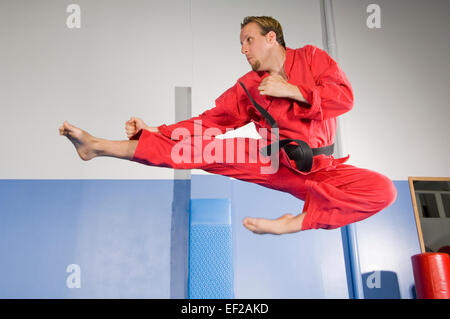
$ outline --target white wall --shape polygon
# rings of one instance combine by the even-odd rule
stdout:
[[[321,36],[319,3],[313,0],[273,2],[268,0],[260,1],[218,1],[196,0],[144,1],[96,0],[58,1],[54,0],[26,1],[1,0],[0,5],[0,60],[2,72],[0,72],[0,147],[4,150],[0,162],[0,179],[104,179],[148,179],[173,178],[173,171],[165,168],[154,168],[109,158],[97,158],[89,162],[83,162],[78,158],[72,145],[58,134],[58,128],[65,119],[97,136],[116,140],[125,139],[124,122],[132,115],[141,116],[150,126],[174,122],[174,86],[192,86],[192,114],[196,115],[214,106],[214,100],[250,68],[240,51],[239,37],[240,23],[245,15],[273,15],[283,24],[287,46],[299,47],[309,43],[321,46]],[[81,29],[68,29],[66,25],[66,8],[71,2],[81,6]]]
[[[48,1],[2,0],[0,4],[0,61],[1,65],[0,80],[0,145],[2,152],[0,163],[0,178],[30,179],[141,178],[172,178],[173,172],[168,169],[154,168],[110,158],[98,158],[88,162],[81,161],[66,138],[59,135],[58,128],[65,119],[97,136],[114,140],[126,139],[124,125],[131,115],[141,116],[151,124],[158,124],[174,116],[174,87],[192,85],[192,53],[190,49],[192,41],[189,17],[189,2],[181,0],[161,1],[136,0],[132,1],[107,0]],[[66,8],[71,2],[81,6],[81,29],[68,29],[66,25]]]
[[[450,62],[449,58],[450,44],[448,40],[450,2],[446,0],[425,1],[419,0],[374,1],[364,0],[333,1],[340,65],[352,84],[355,94],[355,102],[354,109],[343,117],[343,151],[350,154],[349,163],[381,172],[395,180],[407,180],[407,176],[450,176],[450,145],[448,139],[450,132],[448,121],[450,117],[450,109],[448,99],[448,89],[450,85]],[[381,29],[370,29],[366,26],[367,6],[372,3],[378,4],[381,9]]]
[[[174,122],[174,86],[192,86],[192,114],[196,115],[214,105],[214,100],[250,68],[240,52],[239,38],[240,23],[245,15],[272,15],[282,23],[288,47],[300,47],[309,43],[323,48],[319,2],[314,0],[267,1],[236,1],[178,0],[162,1],[78,0],[82,13],[82,28],[70,31],[66,26],[66,7],[75,1],[26,1],[0,0],[0,146],[3,150],[0,162],[0,178],[65,178],[130,178],[135,179],[172,178],[174,171],[164,168],[154,168],[110,158],[98,158],[88,162],[81,161],[76,155],[72,145],[58,134],[58,128],[65,119],[97,136],[112,139],[125,139],[124,122],[132,115],[141,116],[151,125]],[[446,93],[450,83],[447,33],[449,23],[446,15],[450,5],[446,0],[429,2],[405,0],[390,1],[380,0],[382,29],[367,29],[366,24],[366,7],[372,1],[333,1],[335,16],[339,62],[352,84],[355,92],[355,108],[343,118],[343,151],[351,156],[350,163],[382,172],[395,180],[406,180],[408,176],[450,176],[450,158],[447,138],[450,132],[446,122],[450,116]]]

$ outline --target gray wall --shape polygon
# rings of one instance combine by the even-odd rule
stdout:
[[[150,125],[174,123],[174,86],[192,86],[192,114],[196,115],[214,106],[214,100],[242,75],[249,71],[249,66],[240,52],[239,36],[241,19],[247,15],[273,15],[283,23],[287,44],[296,48],[310,43],[320,46],[321,38],[319,3],[315,1],[283,1],[283,7],[270,1],[216,1],[196,0],[146,1],[142,0],[126,1],[58,1],[54,0],[28,1],[1,0],[0,5],[0,61],[2,68],[0,75],[0,125],[1,129],[0,146],[12,155],[0,158],[0,179],[65,179],[69,178],[146,179],[173,178],[173,171],[165,168],[153,168],[110,158],[98,158],[86,163],[77,157],[72,145],[58,134],[58,128],[65,119],[97,136],[114,140],[126,139],[123,123],[133,115],[141,117]],[[71,2],[81,6],[81,29],[68,29],[66,8]]]
[[[450,117],[450,109],[448,99],[448,89],[450,85],[450,43],[448,39],[450,2],[446,0],[438,0],[429,2],[417,0],[376,1],[381,10],[381,29],[369,29],[366,25],[366,20],[370,13],[366,12],[367,5],[375,2],[366,0],[333,1],[340,64],[352,84],[355,95],[355,108],[340,119],[343,133],[342,145],[344,153],[350,153],[349,164],[369,168],[383,173],[394,180],[407,180],[409,176],[442,177],[450,177],[450,145],[448,139],[450,132],[448,121]],[[422,219],[421,223],[425,245],[437,250],[449,242],[449,219]]]
[[[12,155],[1,157],[0,178],[172,178],[173,173],[170,169],[146,167],[109,158],[100,158],[85,164],[77,158],[71,145],[58,135],[57,129],[63,120],[70,121],[95,135],[111,139],[125,139],[124,122],[132,115],[141,116],[151,125],[174,122],[174,86],[192,86],[192,115],[197,114],[213,106],[215,99],[250,68],[241,54],[238,38],[240,22],[245,15],[271,15],[279,19],[283,26],[288,47],[297,47],[310,44],[322,47],[319,1],[285,1],[275,4],[271,1],[239,1],[173,0],[164,2],[150,1],[76,1],[81,7],[81,29],[68,29],[66,25],[66,7],[73,1],[13,1],[1,0],[0,5],[0,60],[3,68],[0,74],[0,125],[1,129],[0,146]],[[449,176],[450,157],[446,139],[450,132],[446,122],[450,114],[445,93],[450,84],[448,52],[450,44],[445,39],[449,24],[446,14],[450,5],[449,1],[433,1],[431,5],[421,1],[377,1],[381,8],[381,29],[369,29],[366,25],[368,1],[333,1],[339,62],[352,83],[355,94],[355,108],[342,117],[343,151],[351,155],[350,163],[379,171],[396,180],[404,180],[409,176]]]
[[[450,132],[448,121],[450,114],[448,99],[448,89],[450,85],[450,69],[448,32],[450,24],[447,16],[450,8],[450,2],[446,0],[426,1],[415,0],[377,1],[346,0],[333,2],[335,15],[336,33],[340,65],[348,76],[355,92],[355,102],[354,109],[342,117],[344,153],[350,153],[350,163],[379,171],[396,180],[407,180],[407,176],[450,176],[450,151],[448,139]],[[377,3],[381,9],[381,29],[369,29],[366,25],[366,18],[370,15],[365,10],[370,3]]]
[[[192,35],[190,25],[189,2],[180,0],[164,2],[154,1],[75,1],[81,8],[81,29],[69,29],[66,25],[66,7],[74,1],[45,0],[37,1],[4,1],[0,1],[0,59],[2,67],[0,74],[0,126],[2,131],[0,145],[12,156],[1,156],[0,178],[81,178],[141,178],[145,179],[172,178],[173,172],[167,169],[152,168],[109,158],[96,159],[88,163],[83,162],[77,157],[72,145],[59,135],[58,128],[65,119],[95,135],[110,139],[126,139],[124,125],[132,114],[146,119],[148,124],[155,125],[174,118],[174,86],[191,86],[192,76]]]

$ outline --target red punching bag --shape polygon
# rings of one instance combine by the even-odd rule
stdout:
[[[444,253],[422,253],[411,257],[412,261],[417,298],[422,299],[450,299],[450,258],[448,254]]]

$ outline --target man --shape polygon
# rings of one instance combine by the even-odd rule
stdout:
[[[390,205],[396,199],[396,189],[389,179],[379,173],[345,164],[349,157],[336,159],[332,155],[321,153],[314,156],[311,169],[301,170],[284,149],[280,149],[279,166],[273,174],[261,174],[261,168],[264,163],[260,158],[255,159],[250,153],[251,139],[235,138],[236,142],[245,144],[244,151],[225,147],[225,156],[235,159],[235,151],[246,158],[245,162],[212,162],[204,158],[205,151],[212,146],[217,146],[222,142],[217,135],[253,122],[258,129],[271,128],[266,119],[250,100],[249,95],[271,115],[278,125],[280,138],[303,140],[314,150],[320,150],[331,146],[334,142],[336,126],[336,117],[350,110],[353,106],[353,93],[349,81],[336,63],[325,51],[310,45],[297,49],[286,48],[281,27],[278,21],[270,17],[246,17],[242,23],[240,36],[241,53],[245,55],[252,69],[216,100],[215,107],[193,118],[170,125],[163,124],[158,127],[149,127],[141,119],[132,117],[125,125],[129,141],[110,141],[94,137],[65,121],[60,129],[60,134],[69,137],[83,161],[99,156],[108,156],[135,161],[148,165],[181,169],[198,168],[213,173],[232,177],[289,193],[305,201],[303,212],[297,215],[286,214],[274,220],[248,217],[243,220],[243,225],[255,233],[283,234],[318,228],[332,229],[365,219]],[[190,161],[177,161],[174,157],[174,148],[181,146],[189,156]],[[212,130],[216,133],[204,134]]]

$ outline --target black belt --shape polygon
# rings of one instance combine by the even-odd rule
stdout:
[[[311,170],[313,163],[313,157],[321,154],[328,155],[333,155],[334,144],[319,148],[311,148],[305,141],[296,139],[286,139],[280,140],[278,133],[278,126],[276,122],[270,114],[263,107],[256,103],[242,82],[239,82],[244,89],[253,104],[264,117],[273,129],[276,129],[277,142],[271,144],[264,147],[260,151],[263,155],[270,156],[274,147],[277,150],[284,148],[288,157],[296,163],[297,169],[304,172],[308,172]],[[298,145],[288,144],[292,142],[298,143],[296,144]]]

